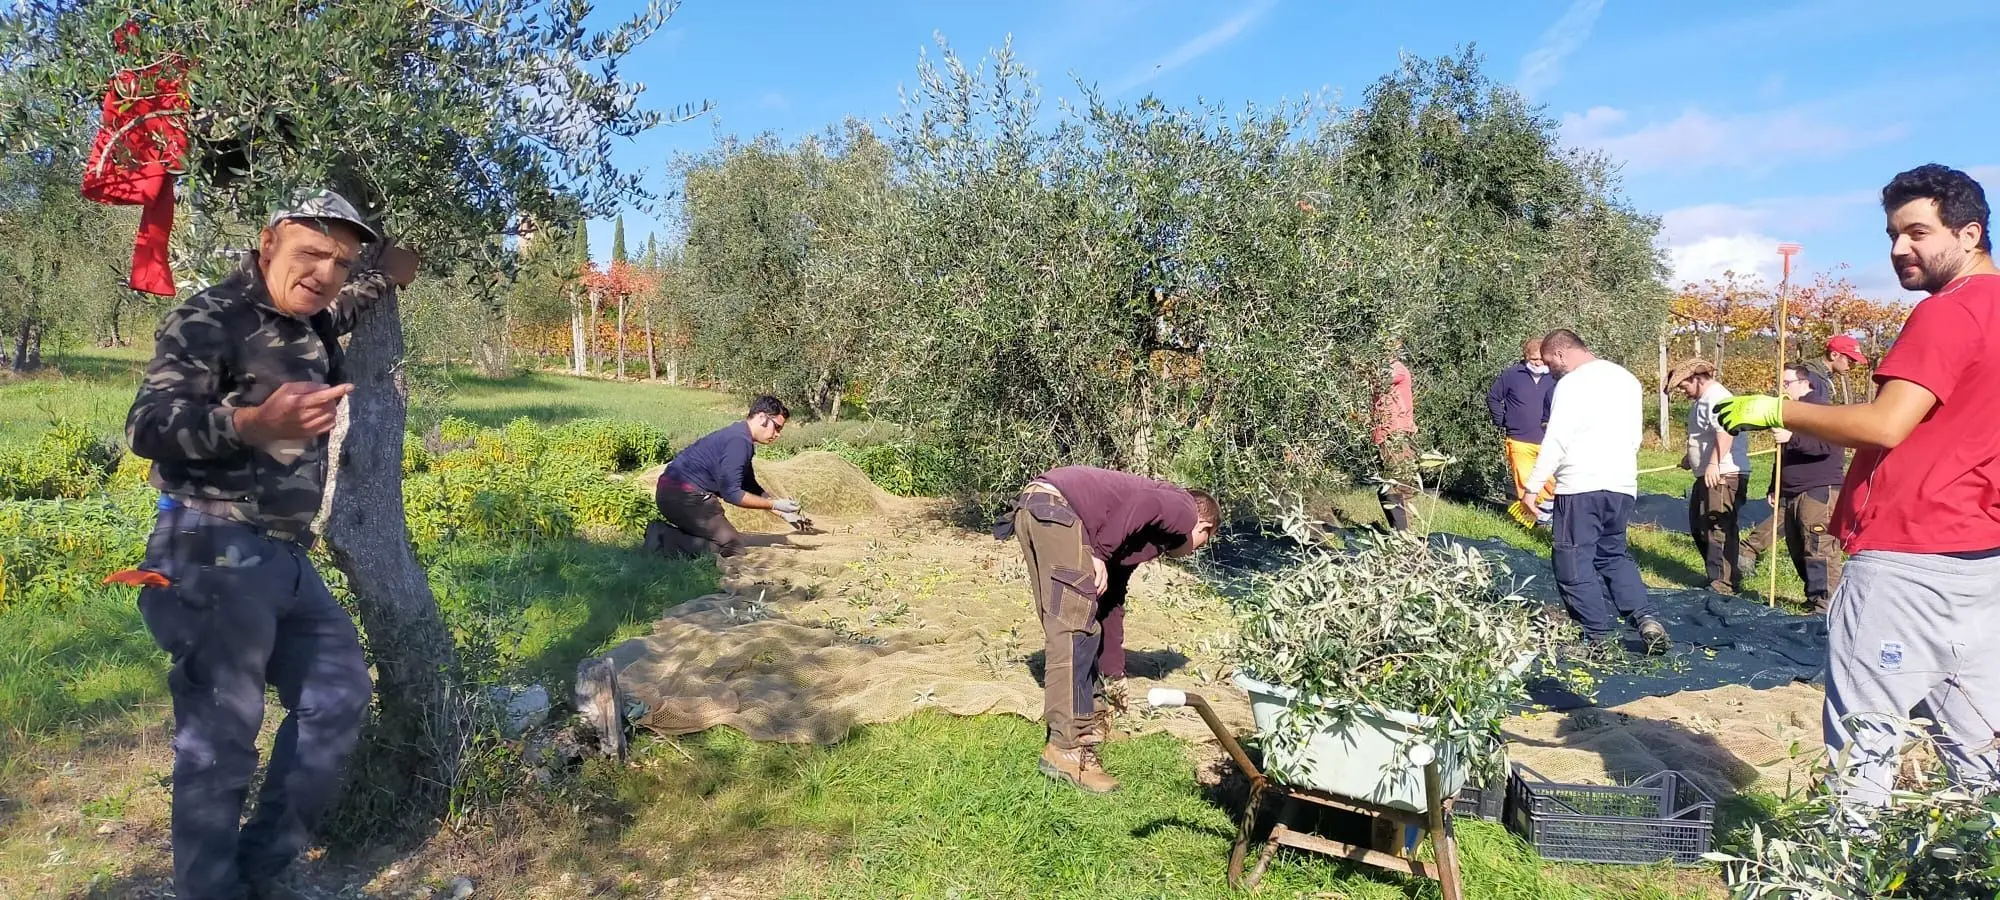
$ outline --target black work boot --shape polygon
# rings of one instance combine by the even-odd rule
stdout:
[[[1637,624],[1639,633],[1649,654],[1658,654],[1663,653],[1672,648],[1672,639],[1664,624],[1654,616],[1641,617]]]

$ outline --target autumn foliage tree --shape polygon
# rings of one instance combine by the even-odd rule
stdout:
[[[1721,277],[1683,285],[1670,302],[1670,349],[1673,357],[1702,356],[1715,363],[1734,390],[1771,390],[1776,385],[1778,297],[1759,277],[1726,272]],[[1897,302],[1869,300],[1838,270],[1819,274],[1810,284],[1789,286],[1785,303],[1787,362],[1820,358],[1826,341],[1838,333],[1854,336],[1873,359],[1891,344],[1910,308]],[[1837,386],[1846,396],[1867,395],[1864,375],[1850,372]]]

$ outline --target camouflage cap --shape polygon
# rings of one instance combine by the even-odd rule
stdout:
[[[292,203],[274,212],[266,226],[274,226],[285,220],[310,220],[342,222],[355,228],[359,233],[363,243],[375,243],[383,238],[362,216],[346,198],[330,190],[304,190],[295,196]]]

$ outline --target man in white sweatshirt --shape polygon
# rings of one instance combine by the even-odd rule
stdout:
[[[1663,393],[1680,392],[1691,401],[1687,430],[1687,452],[1680,465],[1697,474],[1688,496],[1689,532],[1699,554],[1704,558],[1710,591],[1733,596],[1741,590],[1739,515],[1747,496],[1750,468],[1747,452],[1749,440],[1735,437],[1715,423],[1714,405],[1734,395],[1718,380],[1713,365],[1702,359],[1686,359],[1675,365],[1664,382]]]
[[[1657,616],[1628,547],[1627,528],[1637,495],[1637,456],[1643,433],[1643,388],[1626,369],[1595,356],[1574,331],[1559,329],[1543,337],[1543,360],[1558,377],[1541,452],[1519,499],[1530,506],[1551,477],[1555,484],[1552,561],[1559,594],[1591,643],[1610,642],[1621,617],[1635,627],[1651,653],[1664,651],[1672,641]]]

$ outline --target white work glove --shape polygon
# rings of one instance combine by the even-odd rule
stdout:
[[[796,514],[802,509],[801,505],[797,500],[786,498],[777,498],[772,500],[772,509],[781,515]]]

